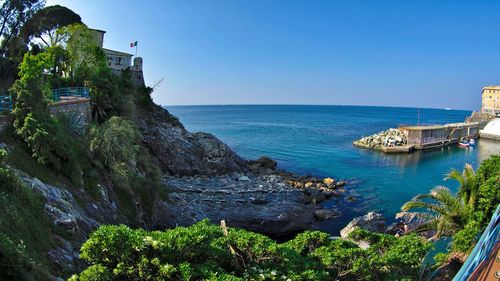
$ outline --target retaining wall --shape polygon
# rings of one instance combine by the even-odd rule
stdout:
[[[90,103],[90,99],[82,99],[78,100],[68,101],[55,103],[50,105],[50,113],[53,115],[59,115],[64,117],[68,121],[71,128],[76,134],[80,135],[84,134],[91,120]]]

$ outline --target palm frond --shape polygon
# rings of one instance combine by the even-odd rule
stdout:
[[[465,181],[465,180],[462,173],[456,169],[451,169],[445,176],[444,180],[448,180],[452,179],[457,181],[461,186]]]

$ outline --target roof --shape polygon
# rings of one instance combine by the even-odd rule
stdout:
[[[106,33],[106,31],[98,29],[90,28],[89,27],[90,30],[97,31],[102,33]]]
[[[487,90],[500,90],[500,86],[488,85],[490,86],[487,86],[483,87],[482,91]]]
[[[432,130],[436,129],[453,128],[458,128],[465,127],[476,126],[480,123],[476,122],[461,122],[459,123],[452,123],[441,125],[419,125],[407,126],[403,125],[399,126],[399,129],[406,130]]]
[[[112,50],[104,48],[103,47],[103,51],[106,53],[112,53],[118,55],[128,56],[132,57],[133,55],[128,53]]]

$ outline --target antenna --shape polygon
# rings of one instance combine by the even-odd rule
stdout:
[[[161,84],[164,80],[164,78],[162,78],[157,81],[155,83],[152,88],[154,90],[161,85]]]

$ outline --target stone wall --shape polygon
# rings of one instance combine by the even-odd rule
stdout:
[[[131,68],[130,71],[130,78],[134,86],[139,87],[145,86],[144,76],[143,75],[143,71],[141,70],[136,70],[133,68]],[[121,70],[112,69],[112,73],[118,76],[121,76],[122,72]]]
[[[85,133],[87,127],[91,120],[90,105],[90,99],[79,99],[81,100],[68,101],[56,103],[50,106],[50,113],[53,115],[61,115],[68,120],[70,126],[76,134],[81,135]]]

